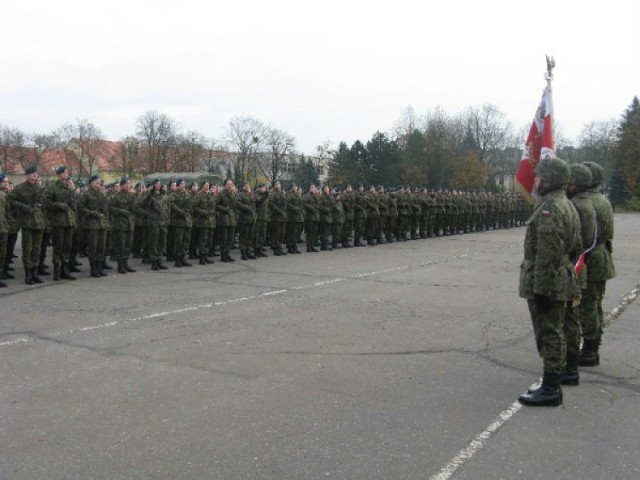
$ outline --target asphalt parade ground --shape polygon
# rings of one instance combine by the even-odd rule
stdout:
[[[0,294],[0,480],[181,479],[631,479],[640,479],[640,301],[634,301],[640,282],[638,254],[640,215],[617,214],[614,253],[618,276],[608,283],[605,308],[609,314],[599,367],[581,369],[581,386],[565,388],[562,408],[522,408],[515,399],[541,376],[542,363],[537,354],[526,303],[516,295],[525,228],[518,228],[376,246],[177,269],[155,272],[135,261],[138,273],[89,279],[86,258],[78,280],[24,286],[19,258],[15,260],[17,277]]]

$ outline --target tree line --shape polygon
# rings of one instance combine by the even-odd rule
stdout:
[[[504,113],[494,105],[484,104],[454,115],[437,108],[421,116],[408,106],[389,132],[376,131],[369,140],[356,140],[350,146],[341,141],[334,150],[326,140],[309,157],[298,151],[295,136],[250,116],[232,117],[219,140],[183,127],[168,115],[150,110],[137,118],[134,132],[120,139],[117,158],[110,159],[123,175],[133,176],[154,172],[207,171],[239,181],[264,179],[271,182],[286,177],[305,187],[318,181],[321,165],[327,162],[329,166],[328,183],[332,186],[361,183],[390,185],[407,184],[438,188],[504,190],[504,179],[513,175],[519,161],[529,125],[516,130]],[[614,201],[640,205],[640,103],[635,96],[630,105],[618,119],[592,121],[585,125],[575,145],[565,139],[558,128],[555,133],[557,155],[571,162],[596,161],[606,168],[608,193]],[[74,123],[64,124],[52,132],[27,134],[18,129],[0,124],[0,167],[6,172],[10,155],[24,165],[34,159],[21,154],[28,146],[35,150],[35,162],[46,150],[58,150],[64,159],[72,144],[86,171],[93,172],[100,142],[104,138],[100,129],[87,119],[79,119]]]

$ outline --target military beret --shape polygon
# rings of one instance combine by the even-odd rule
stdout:
[[[123,185],[129,182],[129,181],[128,177],[124,176],[125,177],[122,177],[119,183],[121,184],[119,185]]]
[[[6,178],[6,174],[2,173],[0,173],[0,182],[4,181],[7,177]]]
[[[263,188],[267,187],[267,184],[263,182],[261,182],[257,184],[257,188]]]
[[[37,172],[37,166],[33,165],[28,167],[25,170],[25,174],[27,175],[32,174]]]
[[[137,182],[135,185],[135,189],[138,189],[142,187],[142,186],[141,182]]]
[[[193,188],[195,186],[197,187],[198,186],[197,182],[193,181],[190,185],[189,188]]]
[[[161,181],[159,177],[157,177],[151,181],[151,185],[154,185],[158,183],[161,183]]]
[[[206,179],[203,179],[200,183],[200,187],[201,189],[204,185],[209,183],[209,180],[205,178]]]
[[[67,168],[67,167],[63,165],[56,168],[55,173],[57,174],[61,174],[66,172]]]
[[[89,177],[88,182],[91,183],[94,181],[99,179],[100,178],[96,175],[93,175]]]
[[[86,186],[86,182],[85,184],[84,180],[79,179],[76,183],[77,187],[82,188],[80,187],[84,187]]]
[[[357,185],[357,188],[363,188],[363,184],[361,183]]]
[[[178,184],[180,184],[185,180],[182,177],[178,177],[176,180],[177,185]]]

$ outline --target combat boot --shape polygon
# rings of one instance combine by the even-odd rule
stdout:
[[[124,266],[124,262],[122,259],[118,259],[117,262],[117,272],[120,274],[126,274],[127,272],[127,271]]]
[[[105,277],[108,276],[108,273],[104,271],[103,266],[103,262],[101,261],[96,260],[95,263],[96,269],[98,273],[101,277]]]
[[[299,254],[303,253],[297,248],[297,246],[296,244],[293,248],[293,253],[295,254]]]
[[[36,268],[32,268],[32,270],[31,271],[34,283],[41,284],[45,282],[39,277],[39,274],[37,266]],[[47,273],[46,273],[47,275],[49,274]]]
[[[32,271],[31,269],[27,269],[25,272],[25,283],[28,285],[34,285],[35,282],[33,278]]]
[[[60,278],[62,279],[74,281],[76,278],[68,273],[66,269],[66,265],[63,263],[60,267]]]
[[[158,261],[154,260],[152,261],[151,262],[151,269],[155,271],[159,271],[160,269],[158,263]]]
[[[90,266],[90,276],[94,278],[100,278],[101,276],[98,272],[97,268],[96,267],[96,262],[92,260],[89,260]]]
[[[174,262],[174,266],[178,268],[182,268],[183,266],[180,257],[176,256],[173,258],[175,258]]]
[[[205,255],[204,254],[200,254],[199,257],[199,264],[202,265],[206,265],[207,263],[205,259]],[[222,261],[224,261],[224,257],[223,259],[222,257]],[[223,257],[223,255],[221,256]]]
[[[187,267],[192,267],[193,265],[187,261],[186,257],[184,255],[180,257],[180,261],[182,265],[182,266]]]
[[[257,257],[252,251],[251,249],[246,249],[246,254],[249,259],[256,259]]]
[[[579,354],[578,365],[581,366],[588,367],[599,366],[599,340],[584,340],[582,348]]]
[[[158,259],[156,262],[156,264],[160,270],[165,270],[169,268],[167,266],[163,264],[161,259]]]
[[[49,267],[48,266],[44,264],[40,264],[35,270],[36,270],[36,275],[48,276],[49,274],[48,269]],[[37,282],[35,283],[41,283],[39,282],[35,281]]]
[[[246,250],[244,249],[240,249],[241,257],[242,260],[248,260],[248,255],[247,257]]]
[[[235,262],[235,258],[234,260],[230,255],[229,251],[226,252],[226,257],[229,262]]]
[[[4,288],[9,286],[5,283],[1,281],[0,282],[0,288]]]
[[[100,263],[100,269],[103,270],[112,270],[111,264],[110,266],[106,261],[107,260],[102,260],[102,261],[98,263]]]
[[[579,385],[580,381],[578,367],[578,358],[576,357],[573,358],[567,357],[565,368],[564,368],[560,378],[560,385],[568,385],[575,386]]]
[[[560,387],[560,374],[544,372],[542,384],[539,388],[532,391],[532,393],[526,393],[520,396],[517,400],[522,404],[528,406],[558,406],[562,404],[562,391]]]
[[[68,264],[68,271],[70,272],[77,273],[82,271],[77,267],[82,265],[79,263],[81,262],[76,262],[75,260],[70,260]]]
[[[53,268],[54,266],[53,276],[53,280],[56,281],[60,281],[60,263],[54,263]]]
[[[128,258],[126,258],[123,260],[124,266],[127,272],[131,273],[135,273],[136,271],[136,270],[130,267],[128,263]]]
[[[15,277],[5,268],[6,269],[0,270],[0,280],[2,280],[11,279]]]

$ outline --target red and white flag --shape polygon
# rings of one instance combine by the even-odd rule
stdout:
[[[555,157],[552,120],[553,115],[552,89],[549,81],[536,112],[528,135],[525,144],[525,149],[517,170],[515,178],[515,186],[525,197],[531,204],[535,203],[534,192],[536,185],[536,179],[535,168],[542,159],[551,158]]]

